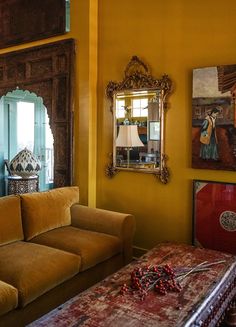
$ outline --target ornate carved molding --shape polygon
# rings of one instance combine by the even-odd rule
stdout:
[[[109,153],[110,163],[106,166],[105,170],[105,174],[108,178],[112,178],[114,176],[118,173],[118,171],[114,165],[113,164],[113,154],[111,153]]]
[[[165,154],[162,154],[162,160],[161,158],[162,162],[161,165],[162,169],[156,174],[156,178],[157,176],[163,184],[167,184],[168,183],[170,174],[169,175],[169,170],[166,165],[167,157]]]
[[[161,79],[155,79],[150,73],[148,68],[137,56],[133,56],[125,69],[124,78],[121,82],[116,82],[110,81],[106,88],[106,95],[110,100],[112,104],[113,94],[119,91],[141,89],[145,88],[146,89],[157,89],[161,88],[164,92],[163,97],[164,99],[167,94],[171,92],[172,84],[171,80],[169,79],[168,75],[163,75]],[[111,110],[112,106],[111,104]]]
[[[111,178],[116,175],[118,171],[113,165],[114,164],[108,164],[106,167],[105,171],[105,175],[109,178]]]
[[[15,52],[12,52],[0,55],[0,96],[2,96],[18,87],[25,91],[34,92],[37,96],[41,96],[48,113],[50,124],[54,139],[54,186],[57,187],[71,185],[72,181],[72,132],[73,128],[72,121],[72,110],[74,58],[74,40],[68,39],[62,41],[56,42],[41,46],[29,48]]]
[[[159,167],[152,169],[125,168],[116,166],[116,160],[111,158],[110,162],[107,166],[105,172],[106,176],[110,178],[117,174],[118,171],[125,170],[133,171],[138,172],[144,172],[151,173],[163,183],[166,184],[169,180],[169,171],[166,165],[167,157],[164,150],[164,113],[167,106],[166,97],[171,93],[172,89],[172,83],[169,77],[165,74],[159,80],[152,76],[147,65],[143,62],[136,56],[133,56],[127,66],[124,72],[124,77],[122,81],[118,82],[110,81],[106,88],[106,95],[110,101],[110,109],[114,116],[115,114],[113,106],[115,102],[114,99],[116,94],[120,92],[125,92],[129,93],[136,92],[141,90],[158,92],[158,101],[160,102],[161,118],[160,156]],[[114,145],[116,140],[113,140],[113,152],[116,148]],[[117,128],[117,126],[113,126],[113,128]]]

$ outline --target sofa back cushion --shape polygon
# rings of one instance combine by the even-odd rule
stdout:
[[[3,245],[11,243],[16,241],[23,240],[24,236],[23,233],[21,217],[20,202],[20,196],[11,195],[9,196],[1,197],[0,200],[0,246]]]
[[[71,220],[70,207],[74,204],[79,202],[79,188],[75,186],[73,187],[64,187],[55,189],[48,191],[36,193],[26,194],[21,195],[22,217],[25,240],[29,240],[38,235],[45,232],[59,227],[66,226],[71,224]]]

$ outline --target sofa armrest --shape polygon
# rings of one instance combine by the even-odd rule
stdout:
[[[123,250],[125,263],[129,263],[132,258],[132,244],[135,228],[135,220],[133,215],[129,214],[120,213],[112,211],[102,209],[94,208],[90,208],[86,206],[76,204],[71,207],[71,225],[75,227],[92,231],[99,232],[116,236],[120,238],[123,244]]]

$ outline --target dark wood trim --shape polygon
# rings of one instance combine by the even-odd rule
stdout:
[[[50,125],[54,138],[54,183],[55,187],[67,186],[72,184],[72,172],[73,150],[72,141],[73,125],[72,120],[73,110],[72,106],[73,100],[73,91],[75,44],[73,38],[44,45],[28,48],[27,49],[0,55],[0,96],[4,95],[8,92],[17,88],[30,91],[43,98],[44,104],[48,112]]]
[[[41,0],[37,1],[27,0],[1,0],[0,5],[0,48],[4,48],[15,45],[33,41],[50,37],[63,34],[66,32],[66,7],[65,0]]]

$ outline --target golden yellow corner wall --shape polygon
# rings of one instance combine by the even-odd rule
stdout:
[[[145,248],[149,248],[158,242],[166,240],[191,243],[192,229],[192,179],[201,179],[236,182],[236,174],[233,172],[191,169],[191,115],[192,69],[197,67],[214,66],[220,64],[236,64],[236,49],[234,45],[236,24],[235,20],[236,4],[234,0],[218,1],[160,0],[121,0],[117,1],[99,0],[99,35],[98,42],[99,52],[98,70],[99,74],[98,85],[98,159],[97,206],[114,210],[132,213],[136,216],[137,226],[134,245]],[[169,108],[166,114],[166,152],[169,157],[168,164],[171,175],[169,184],[163,185],[150,175],[120,172],[111,181],[104,176],[104,167],[108,161],[108,154],[112,148],[112,119],[108,104],[103,92],[109,80],[120,81],[123,77],[124,69],[132,55],[137,55],[149,65],[154,76],[159,77],[166,72],[174,82],[174,90],[169,99]]]
[[[41,40],[3,49],[0,49],[0,54],[40,45],[57,41],[67,38],[73,38],[76,42],[76,56],[74,94],[74,177],[74,185],[80,185],[80,195],[81,203],[85,204],[90,203],[91,206],[95,206],[96,200],[96,132],[97,120],[96,116],[97,108],[97,95],[96,91],[97,83],[97,21],[98,17],[97,10],[97,4],[98,0],[71,0],[71,22],[70,31],[64,35]]]
[[[235,18],[236,4],[234,0],[217,1],[207,0],[192,1],[188,0],[118,0],[71,0],[71,30],[68,34],[19,46],[1,50],[0,53],[7,52],[67,38],[74,38],[76,42],[76,61],[74,143],[74,184],[80,186],[81,203],[122,212],[132,213],[136,216],[137,228],[135,238],[135,246],[149,248],[162,240],[191,242],[192,224],[192,179],[203,179],[230,182],[236,182],[235,172],[191,169],[191,88],[193,68],[236,63],[235,30]],[[112,179],[106,179],[104,172],[112,147],[112,116],[109,110],[109,104],[105,96],[105,88],[109,80],[118,81],[122,79],[125,66],[133,55],[137,55],[150,66],[152,74],[158,78],[166,72],[174,82],[174,90],[169,99],[169,108],[166,114],[166,152],[169,157],[168,164],[171,175],[169,184],[163,185],[151,175],[121,172]]]

